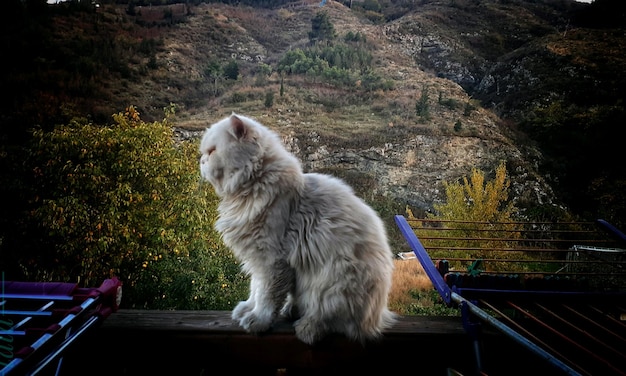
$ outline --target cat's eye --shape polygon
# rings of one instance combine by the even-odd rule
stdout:
[[[216,149],[215,147],[208,149],[207,154],[208,155],[210,156]]]

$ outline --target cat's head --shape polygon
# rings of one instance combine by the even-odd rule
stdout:
[[[261,137],[261,125],[248,117],[234,114],[214,124],[207,128],[200,143],[200,171],[202,178],[210,182],[219,196],[234,194],[252,180],[255,172],[260,168],[259,164],[263,157],[263,149],[259,141]]]

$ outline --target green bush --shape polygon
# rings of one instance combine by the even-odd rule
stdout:
[[[265,97],[264,104],[265,108],[271,108],[273,105],[274,97],[274,93],[270,91],[268,92],[266,92]]]
[[[239,76],[239,67],[238,63],[234,60],[230,60],[223,68],[223,73],[225,78],[228,79],[233,80],[237,80]]]
[[[319,41],[331,41],[337,37],[336,32],[328,14],[326,11],[320,11],[311,19],[312,29],[309,33],[309,40],[312,45]]]
[[[382,77],[372,71],[372,56],[365,46],[348,44],[350,43],[337,42],[331,45],[327,44],[316,44],[304,49],[297,49],[286,52],[278,63],[277,70],[280,74],[306,75],[314,79],[319,77],[326,83],[339,87],[359,87],[365,91],[388,90],[393,89],[393,82],[389,80],[383,82]]]
[[[422,118],[427,120],[430,119],[430,114],[428,101],[429,99],[429,94],[428,89],[425,85],[422,89],[420,97],[416,102],[415,106],[416,114]]]
[[[124,282],[123,307],[166,309],[231,309],[236,302],[245,297],[247,285],[234,258],[221,242],[212,225],[216,216],[217,199],[209,185],[199,182],[197,145],[192,142],[176,142],[166,117],[162,122],[147,123],[140,120],[138,112],[131,106],[127,111],[113,116],[114,124],[107,126],[94,125],[83,119],[74,120],[49,132],[35,131],[24,167],[31,172],[28,195],[31,207],[20,221],[19,241],[8,242],[21,245],[19,252],[14,252],[13,265],[18,265],[25,279],[40,281],[73,281],[85,286],[99,285],[103,279],[116,275]]]

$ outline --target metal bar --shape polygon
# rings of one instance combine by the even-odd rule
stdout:
[[[406,220],[404,216],[400,215],[396,215],[395,218],[396,223],[401,232],[418,259],[436,289],[448,306],[450,303],[451,291],[441,275],[434,265],[428,254],[411,227]]]
[[[542,346],[553,354],[567,360],[571,366],[577,368],[577,370],[589,376],[593,376],[591,374],[582,369],[578,366],[568,359],[562,354],[551,346],[532,333],[491,304],[484,300],[480,300],[481,303],[491,310],[492,310],[501,316],[500,320],[504,320],[508,324],[512,326],[517,330],[525,335],[536,343]]]
[[[592,306],[589,307],[593,310],[594,310],[603,315],[609,320],[615,324],[624,328],[626,328],[626,323],[622,322],[623,321],[618,320],[611,316],[604,313],[596,307]],[[624,309],[620,307],[620,310],[625,311]]]
[[[619,248],[601,247],[597,247],[585,245],[574,245],[572,250],[575,251],[597,252],[604,253],[612,253],[619,254],[626,253],[626,249]]]
[[[479,258],[484,262],[504,262],[531,263],[557,263],[578,264],[582,264],[605,263],[608,261],[602,260],[592,260],[588,261],[582,260],[565,260],[543,259],[510,259],[488,258]],[[452,261],[467,261],[472,262],[476,261],[476,258],[457,258],[453,257],[449,258],[446,257],[445,260]],[[611,264],[626,265],[626,261],[615,261]]]
[[[91,316],[76,332],[67,338],[52,352],[45,357],[31,372],[27,373],[27,375],[35,375],[42,371],[48,364],[54,360],[60,355],[82,334],[88,329],[98,322],[99,318],[96,316]]]
[[[550,275],[559,276],[626,276],[626,273],[597,272],[558,272],[550,273],[546,272],[530,271],[481,271],[481,273],[486,273],[508,275],[516,275],[514,274],[523,275],[535,275],[552,276]],[[445,259],[449,261],[455,261],[450,259]],[[476,261],[474,260],[466,260],[469,261]]]
[[[602,219],[598,219],[597,222],[600,226],[603,229],[612,235],[623,244],[626,244],[626,234],[625,234],[614,226]]]
[[[52,312],[50,311],[33,311],[11,310],[4,310],[3,315],[25,316],[52,316]]]
[[[416,227],[415,230],[436,231],[456,231],[479,232],[499,232],[522,233],[548,233],[552,235],[555,234],[598,234],[598,232],[594,230],[575,230],[541,229],[534,229],[520,228],[516,229],[496,228],[470,228],[448,227]]]
[[[0,336],[25,336],[26,334],[26,332],[24,331],[6,330],[0,330]]]
[[[561,301],[576,300],[582,301],[597,300],[623,299],[626,295],[624,292],[599,292],[575,291],[536,290],[497,289],[471,288],[461,288],[455,286],[455,291],[462,295],[467,295],[478,296],[482,298],[499,298],[505,300],[510,300],[514,298],[522,298],[527,299],[531,298],[548,300],[551,299],[560,299]]]
[[[576,243],[580,242],[591,243],[610,243],[605,240],[597,239],[552,239],[540,238],[536,239],[520,238],[510,238],[482,237],[462,237],[432,236],[420,236],[421,239],[426,240],[453,240],[476,241],[490,241],[526,243],[534,242],[537,243]],[[471,233],[471,230],[467,231]]]
[[[612,364],[605,359],[592,352],[588,349],[576,342],[571,339],[547,324],[534,315],[511,302],[508,302],[508,304],[518,310],[526,316],[550,332],[551,332],[568,343],[589,355],[598,361],[604,364],[609,368],[613,370],[617,373],[623,374],[623,371],[615,368]]]
[[[0,301],[3,314],[21,321],[7,330],[0,331],[2,335],[18,336],[30,334],[30,330],[16,330],[25,328],[33,320],[43,316],[48,322],[50,317],[55,317],[57,312],[59,313],[59,322],[49,326],[41,325],[43,329],[34,328],[35,335],[44,332],[30,344],[22,347],[33,351],[30,355],[23,357],[15,357],[0,370],[0,375],[8,374],[21,367],[30,366],[34,364],[36,368],[28,374],[33,375],[45,369],[49,370],[48,364],[55,359],[59,360],[55,370],[59,374],[62,362],[61,355],[81,334],[116,310],[119,303],[120,282],[115,278],[105,280],[100,287],[85,294],[63,295],[59,294],[60,289],[40,289],[38,283],[33,289],[32,285],[16,283],[11,293],[7,294],[3,287]],[[25,302],[27,300],[35,302],[37,306],[42,306],[36,310],[20,309],[5,310],[5,306],[9,306],[8,299]],[[80,303],[80,311],[75,305],[72,309],[51,311],[47,310],[59,301],[68,301],[74,304]],[[102,307],[101,302],[104,296],[112,298],[113,307]],[[40,353],[54,345],[47,357]],[[57,293],[48,295],[42,294],[43,290]],[[27,308],[33,304],[28,304],[21,308]],[[47,287],[44,282],[41,287]],[[29,295],[32,291],[36,295]],[[78,290],[72,288],[73,292]]]
[[[459,304],[465,303],[470,311],[480,319],[488,323],[498,330],[505,334],[519,344],[523,346],[536,355],[545,360],[551,365],[564,372],[570,375],[582,375],[543,349],[511,329],[460,295],[453,291],[451,294],[451,300]]]
[[[594,226],[595,222],[588,221],[584,221],[576,222],[578,221],[566,222],[532,222],[532,223],[520,221],[506,221],[500,222],[478,221],[451,220],[445,219],[432,219],[426,218],[424,219],[412,218],[407,221],[416,222],[422,222],[445,223],[465,223],[488,224],[513,224],[526,225],[530,224],[543,225],[583,225]]]
[[[556,248],[527,247],[514,247],[510,248],[502,247],[492,247],[488,248],[484,247],[469,247],[435,246],[437,245],[430,246],[429,244],[428,249],[431,250],[462,251],[498,251],[507,252],[511,251],[516,252],[537,252],[564,253],[568,253],[573,251],[572,249]],[[461,241],[466,239],[460,238],[449,238],[447,239]]]
[[[36,351],[61,332],[77,317],[84,314],[86,308],[96,303],[97,303],[97,299],[91,298],[87,298],[81,305],[81,311],[77,314],[69,314],[66,316],[58,323],[59,327],[54,333],[45,333],[38,338],[31,346],[35,352]],[[8,371],[16,367],[25,360],[24,359],[16,358],[11,361],[2,371]],[[16,335],[14,334],[8,334],[11,335]]]
[[[0,333],[4,333],[4,335],[25,335],[25,331],[17,331],[16,329],[20,328],[24,326],[31,320],[32,320],[32,316],[28,316],[30,317],[26,317],[12,327],[6,331],[4,331],[0,332]],[[54,301],[50,301],[39,308],[40,309],[36,312],[41,312],[49,308],[53,305],[54,305]]]
[[[566,304],[563,304],[563,307],[596,327],[605,333],[618,340],[626,343],[626,338],[611,330],[610,329],[576,310]],[[597,314],[611,321],[611,322],[620,324],[622,328],[626,328],[626,327],[622,322],[615,320],[615,318],[603,312],[598,308],[591,305],[587,307],[593,311]],[[621,355],[626,356],[626,353]]]
[[[66,301],[70,301],[74,299],[74,296],[60,295],[29,295],[21,294],[8,293],[0,295],[0,299],[13,299],[36,300],[51,300]]]
[[[587,338],[604,348],[615,354],[619,357],[626,359],[625,354],[622,352],[617,350],[608,344],[604,342],[595,336],[589,331],[583,330],[566,320],[555,312],[543,305],[538,303],[534,303],[545,312],[556,319],[560,322],[567,327],[571,329],[575,332]],[[587,319],[584,315],[580,314],[583,318]]]
[[[458,267],[477,260],[455,251],[487,255],[488,259],[480,258],[485,268],[494,266],[493,262],[504,263],[508,266],[538,264],[538,269],[560,268],[557,273],[544,271],[478,271],[482,274],[501,275],[508,279],[510,275],[518,275],[522,281],[528,276],[559,277],[573,276],[590,277],[590,281],[603,281],[605,276],[620,278],[626,276],[623,258],[601,260],[600,256],[626,254],[626,235],[605,221],[585,222],[486,222],[407,218],[396,216],[396,222],[439,293],[449,305],[460,303],[464,317],[472,314],[487,322],[556,367],[570,374],[613,373],[626,376],[624,361],[626,353],[619,349],[624,347],[624,322],[595,308],[593,304],[609,304],[612,309],[619,309],[626,296],[623,283],[616,291],[605,289],[596,292],[594,285],[560,289],[557,285],[549,285],[550,290],[540,290],[541,286],[518,284],[515,278],[511,280],[513,284],[501,286],[507,289],[486,289],[477,287],[493,287],[481,279],[468,281],[461,279],[458,286],[449,287],[435,263],[442,259]],[[565,254],[589,256],[589,260],[555,260],[551,256],[564,258]],[[561,272],[565,266],[587,265],[591,268],[580,272]],[[479,299],[488,312],[483,311],[467,299]],[[522,252],[538,260],[522,260],[522,256],[509,253]],[[434,250],[436,255],[456,255],[465,257],[429,257]],[[501,256],[512,256],[511,259],[497,259]],[[449,302],[444,297],[448,290],[450,295]],[[524,318],[520,321],[515,320],[519,314]],[[455,247],[445,246],[447,240]],[[504,225],[524,225],[518,228]],[[517,235],[532,237],[527,240]],[[514,311],[510,311],[504,307],[513,307]],[[422,243],[434,245],[424,247]],[[493,316],[502,315],[499,320]],[[527,225],[537,225],[532,229]],[[460,274],[468,274],[461,269]],[[487,241],[495,246],[489,247]],[[558,303],[558,308],[551,304]],[[506,324],[518,331],[513,331]]]

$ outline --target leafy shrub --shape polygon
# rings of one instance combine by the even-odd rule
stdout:
[[[464,106],[459,100],[452,98],[443,98],[439,100],[439,104],[450,109],[451,110],[455,110]]]
[[[457,120],[454,125],[454,131],[456,132],[460,132],[462,128],[462,124],[460,120]]]
[[[265,94],[265,98],[264,103],[265,108],[271,108],[273,105],[274,97],[274,93],[270,91]]]
[[[239,273],[237,264],[212,227],[216,212],[217,199],[211,187],[198,183],[197,146],[190,142],[176,142],[166,117],[162,122],[144,123],[132,106],[124,112],[113,116],[114,124],[107,126],[94,125],[83,119],[76,119],[49,132],[35,131],[25,164],[26,171],[32,171],[29,191],[31,207],[22,220],[18,241],[10,242],[21,246],[15,261],[26,279],[41,281],[75,281],[87,286],[98,285],[104,279],[116,274],[124,283],[124,306],[141,308],[228,309],[245,295],[245,280]]]
[[[485,181],[485,174],[477,168],[473,168],[469,179],[465,176],[462,182],[444,182],[447,202],[433,205],[437,215],[428,215],[433,218],[475,221],[496,221],[505,222],[510,221],[516,209],[512,202],[508,200],[508,189],[510,185],[505,163],[501,162],[495,169],[495,178],[490,181]]]
[[[318,56],[312,55],[307,51],[300,49],[296,49],[287,52],[283,57],[278,64],[278,72],[285,72],[289,74],[309,74],[312,72],[318,74],[328,68],[329,64]]]
[[[373,23],[376,24],[380,24],[384,23],[386,19],[384,15],[377,12],[371,11],[366,11],[363,13],[365,17]]]
[[[344,36],[344,41],[347,42],[362,42],[360,41],[366,42],[366,36],[360,32],[355,33],[351,31],[348,31]]]
[[[472,111],[476,110],[477,107],[470,101],[467,101],[464,107],[464,111],[463,115],[467,117],[468,116],[470,115]]]
[[[319,41],[330,41],[336,38],[336,33],[333,25],[327,12],[325,11],[320,11],[311,19],[312,29],[309,33],[309,39],[312,44]]]
[[[225,78],[228,79],[233,80],[237,80],[239,75],[239,67],[238,63],[234,60],[230,60],[223,68],[223,73]]]
[[[331,44],[325,44],[321,43],[315,44],[305,49],[288,50],[278,63],[277,71],[281,73],[306,75],[312,78],[320,78],[327,83],[339,87],[357,87],[367,92],[379,90],[393,90],[393,82],[389,80],[383,81],[382,77],[372,71],[372,65],[373,57],[364,44],[357,44],[346,42],[339,42]],[[360,34],[348,33],[346,38],[352,40],[361,40]]]
[[[347,69],[361,72],[366,71],[371,67],[373,58],[371,53],[363,47],[342,43],[336,43],[331,46],[327,45],[318,44],[307,49],[305,53],[308,57],[313,58],[319,57],[321,59],[327,62],[330,67],[337,67],[343,69]]]

